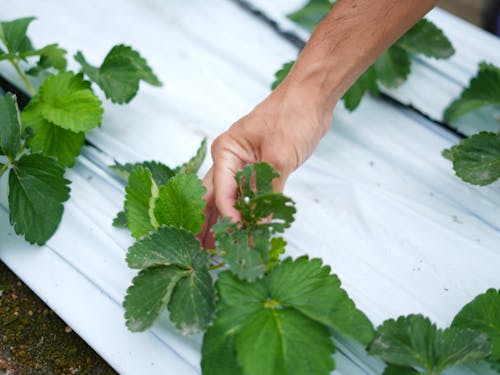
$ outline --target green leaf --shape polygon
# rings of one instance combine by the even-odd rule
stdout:
[[[453,101],[446,109],[444,115],[444,121],[448,123],[452,123],[466,114],[488,105],[500,106],[500,69],[492,64],[482,62],[477,75],[471,79],[468,87],[463,90],[459,98]]]
[[[374,94],[378,94],[377,73],[374,64],[368,68],[346,92],[342,98],[345,106],[347,110],[352,111],[356,109],[359,105],[363,97],[366,92],[370,92]]]
[[[103,90],[107,98],[111,99],[114,103],[125,103],[130,101],[137,93],[139,86],[139,81],[142,80],[156,86],[161,86],[161,83],[154,74],[144,58],[142,58],[138,52],[127,46],[123,45],[117,45],[112,48],[105,58],[101,66],[97,68],[87,63],[83,55],[79,50],[75,56],[75,60],[81,64],[83,72]]]
[[[177,329],[183,334],[192,334],[200,332],[206,329],[213,319],[215,314],[215,308],[216,294],[212,279],[207,267],[191,270],[187,276],[179,281],[173,293],[168,307],[171,321],[175,323]]]
[[[33,49],[32,45],[29,39],[26,35],[27,29],[29,25],[36,17],[26,17],[10,21],[0,23],[0,38],[6,47],[10,54],[16,54],[20,52],[28,51]]]
[[[266,227],[246,228],[248,229],[240,228],[235,224],[226,218],[222,218],[220,223],[214,225],[212,229],[216,240],[216,246],[219,250],[224,261],[239,278],[251,282],[262,277],[268,268],[270,244],[270,236],[269,231]]]
[[[136,167],[131,173],[129,179],[129,183],[126,188],[126,194],[124,206],[129,229],[133,237],[138,239],[146,235],[159,226],[153,214],[155,200],[158,195],[158,188],[153,179],[149,170],[141,167]]]
[[[201,366],[203,375],[241,375],[242,371],[237,361],[234,343],[234,333],[236,330],[232,323],[231,319],[225,319],[229,322],[223,322],[223,318],[219,318],[211,325],[203,336]]]
[[[457,176],[469,183],[482,186],[495,182],[500,176],[500,133],[482,132],[464,140],[458,145],[452,147],[451,151],[453,163],[453,167]]]
[[[155,202],[154,213],[157,222],[161,225],[171,225],[179,228],[183,228],[196,234],[201,231],[204,219],[203,211],[206,203],[202,198],[206,191],[200,179],[194,175],[188,175],[180,173],[168,180],[167,184],[160,187],[158,197]]]
[[[121,228],[128,228],[128,224],[126,215],[125,211],[119,211],[113,220],[112,224],[114,227]]]
[[[404,82],[405,82],[410,72],[410,67],[411,63],[409,53],[396,45],[393,45],[377,59],[374,65],[377,75],[377,80],[387,87],[394,88],[399,86]]]
[[[438,28],[435,24],[424,18],[418,22],[397,41],[396,45],[402,48],[412,54],[419,54],[438,59],[443,59],[448,58],[453,55],[455,51],[451,43],[442,30]]]
[[[266,279],[270,295],[282,305],[291,306],[309,318],[326,325],[345,335],[350,337],[364,345],[372,341],[374,334],[373,326],[364,313],[357,309],[354,303],[340,286],[340,281],[336,275],[330,275],[330,266],[322,266],[321,259],[313,259],[309,260],[305,257],[301,257],[293,261],[289,257],[274,267],[271,273]]]
[[[0,97],[0,119],[2,120],[0,124],[0,155],[5,155],[11,159],[15,158],[21,146],[21,125],[16,96],[9,93]]]
[[[275,79],[271,86],[272,90],[276,89],[280,83],[284,80],[292,68],[295,62],[295,60],[285,63],[275,74]]]
[[[13,166],[9,174],[9,197],[10,220],[17,234],[23,234],[28,242],[43,245],[55,232],[61,220],[63,212],[63,202],[69,198],[69,181],[64,178],[64,169],[58,165],[54,159],[37,154],[29,154],[21,157]]]
[[[248,374],[328,374],[334,367],[332,356],[334,350],[327,327],[334,327],[345,324],[350,328],[341,328],[341,331],[352,331],[352,336],[361,342],[367,343],[373,335],[373,329],[363,314],[356,311],[353,304],[341,289],[337,278],[329,274],[329,267],[321,267],[321,260],[311,260],[303,257],[293,261],[289,258],[277,265],[263,278],[253,283],[242,281],[228,271],[220,273],[216,286],[219,292],[216,320],[205,336],[202,349],[202,368],[205,374],[218,374],[218,365],[227,360],[227,365],[223,366],[221,374],[240,373],[238,363]]]
[[[280,193],[273,193],[272,180],[279,177],[279,173],[275,171],[271,165],[263,162],[259,162],[247,166],[236,174],[236,178],[238,186],[238,197],[236,201],[235,208],[240,211],[242,218],[242,224],[244,229],[251,227],[256,224],[268,227],[274,231],[281,232],[288,228],[293,221],[296,210],[294,206],[294,202],[289,198]],[[269,219],[266,224],[259,224],[265,219]]]
[[[20,55],[24,58],[32,56],[40,56],[36,66],[26,71],[29,75],[37,76],[41,72],[49,68],[53,68],[59,71],[63,71],[66,69],[67,63],[65,56],[67,51],[61,48],[56,44],[52,44],[44,47],[38,50],[34,51],[29,51]]]
[[[334,362],[332,355],[335,350],[327,327],[309,319],[293,309],[263,308],[248,318],[249,322],[245,324],[235,338],[235,344],[237,348],[237,359],[247,374],[294,374],[298,375],[307,374],[329,374],[334,368]]]
[[[207,253],[203,252],[200,244],[193,234],[187,231],[173,227],[160,227],[157,231],[137,242],[128,249],[127,262],[131,268],[144,268],[148,269],[160,266],[174,267],[183,272],[181,277],[175,281],[175,288],[171,293],[166,301],[170,314],[170,319],[175,323],[177,328],[185,334],[196,333],[206,328],[213,318],[215,307],[215,291],[211,277],[208,271],[209,258]],[[136,309],[140,308],[129,304],[131,308]],[[147,321],[150,325],[154,319]]]
[[[486,293],[479,295],[472,301],[464,306],[461,310],[455,317],[452,323],[452,327],[465,328],[470,328],[487,334],[492,345],[492,351],[489,360],[494,361],[500,361],[500,290],[489,289]]]
[[[126,324],[129,329],[134,332],[143,331],[150,327],[165,309],[171,297],[173,290],[177,283],[188,272],[174,266],[161,266],[157,267],[152,267],[141,271],[133,280],[133,285],[128,288],[124,303]]]
[[[310,0],[304,7],[293,13],[286,16],[296,23],[303,27],[309,31],[313,31],[317,25],[328,13],[332,7],[331,1],[327,0]]]
[[[158,230],[143,238],[135,243],[129,248],[126,259],[127,263],[130,268],[139,269],[160,265],[175,265],[187,269],[193,266],[200,268],[208,265],[208,258],[206,254],[201,252],[200,243],[193,234],[187,231],[173,227],[160,227]]]
[[[204,138],[195,154],[190,160],[179,167],[178,170],[179,173],[190,174],[196,174],[201,166],[206,156],[207,150],[207,145],[206,138]]]
[[[47,156],[54,156],[63,167],[70,167],[74,165],[75,159],[79,154],[85,140],[85,136],[83,132],[76,133],[72,131],[60,127],[46,120],[38,110],[31,110],[32,104],[30,102],[23,112],[22,116],[23,127],[32,129],[32,133],[26,142],[27,146],[34,152],[40,152]]]
[[[385,369],[382,375],[418,375],[417,371],[410,367],[405,367],[393,365],[389,364]]]
[[[471,329],[450,328],[443,330],[438,329],[426,318],[420,315],[410,315],[406,317],[401,317],[396,320],[390,319],[385,321],[377,330],[377,336],[370,346],[369,353],[379,357],[390,363],[402,366],[409,366],[424,370],[430,373],[437,374],[446,369],[467,361],[483,359],[489,355],[491,350],[487,335]]]
[[[90,83],[83,80],[83,75],[76,75],[71,72],[62,72],[58,74],[48,77],[43,83],[38,92],[32,100],[29,111],[39,112],[48,121],[62,128],[76,132],[83,132],[99,126],[102,119],[103,110],[100,101],[90,89]]]
[[[109,167],[112,171],[120,176],[126,183],[129,179],[130,173],[137,167],[141,167],[150,170],[154,181],[159,186],[165,185],[168,181],[171,178],[177,173],[165,165],[159,162],[153,161],[144,161],[146,162],[135,163],[131,163],[121,164],[117,162],[113,165]]]

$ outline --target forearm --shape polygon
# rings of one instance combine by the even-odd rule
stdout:
[[[300,90],[303,98],[313,101],[315,106],[321,106],[327,112],[332,110],[335,104],[360,75],[370,66],[381,53],[391,45],[438,2],[437,0],[338,0],[330,12],[315,30],[306,46],[297,60],[294,67],[284,82],[282,90],[290,91]]]

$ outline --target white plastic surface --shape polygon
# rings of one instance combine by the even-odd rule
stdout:
[[[257,18],[227,0],[137,1],[24,1],[22,9],[14,0],[2,0],[0,20],[29,15],[38,16],[29,32],[36,47],[57,41],[72,55],[80,48],[91,63],[99,64],[110,46],[123,41],[135,47],[146,57],[165,86],[159,90],[142,84],[138,96],[127,106],[116,106],[106,101],[103,125],[88,136],[104,153],[86,147],[75,168],[67,173],[72,182],[72,198],[66,203],[63,221],[56,235],[43,248],[31,247],[14,234],[9,224],[4,199],[0,213],[0,258],[12,269],[121,374],[199,374],[200,337],[183,337],[176,333],[165,316],[146,334],[130,334],[124,325],[121,301],[134,273],[125,266],[124,255],[132,240],[126,232],[111,227],[111,221],[123,202],[123,188],[102,168],[114,158],[122,162],[155,158],[173,166],[188,160],[204,135],[211,140],[266,96],[275,71],[283,61],[293,58],[297,51]],[[290,178],[286,191],[297,203],[297,219],[286,237],[290,244],[288,254],[322,257],[342,279],[344,288],[375,324],[401,314],[422,313],[446,327],[461,306],[490,287],[500,288],[500,183],[482,189],[468,185],[455,178],[449,162],[440,156],[440,151],[458,140],[423,119],[385,103],[367,97],[357,112],[349,114],[340,106],[335,112],[333,126],[311,159]],[[340,339],[341,352],[336,353],[337,374],[377,374],[384,365],[367,357],[351,342]],[[453,374],[485,373],[483,368],[462,368]],[[0,63],[0,70],[15,81],[13,72]],[[0,186],[0,196],[5,197],[5,177]],[[453,85],[445,75],[441,81]],[[208,159],[202,169],[206,171],[210,163]]]

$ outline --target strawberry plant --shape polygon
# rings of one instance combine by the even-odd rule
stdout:
[[[91,88],[91,83],[85,77],[95,82],[114,103],[126,103],[136,95],[140,79],[157,87],[161,84],[140,54],[127,46],[119,45],[112,48],[98,69],[86,62],[81,51],[74,57],[82,65],[82,73],[67,71],[66,51],[54,43],[39,49],[34,48],[27,34],[28,27],[34,18],[28,17],[0,23],[0,60],[11,64],[21,79],[32,98],[22,112],[18,108],[16,96],[10,93],[0,97],[0,177],[8,171],[8,193],[9,217],[16,233],[23,235],[28,242],[42,245],[52,236],[58,227],[63,213],[63,204],[70,196],[69,180],[64,178],[65,168],[73,166],[85,139],[85,132],[100,126],[103,114],[102,103]],[[37,90],[30,80],[30,76],[45,77]]]
[[[172,172],[168,178],[161,180],[166,175],[154,171],[159,167],[159,163],[147,163],[115,167],[128,181],[124,206],[124,221],[137,241],[128,250],[126,260],[129,267],[140,270],[127,292],[124,302],[126,324],[131,331],[142,331],[150,327],[164,310],[168,309],[170,319],[183,334],[204,332],[202,368],[205,374],[234,374],[243,373],[260,374],[293,373],[327,374],[334,369],[332,329],[365,345],[372,340],[374,331],[370,321],[354,304],[340,285],[340,281],[320,259],[311,259],[307,257],[279,259],[287,243],[279,236],[294,220],[295,210],[293,200],[272,190],[272,180],[279,176],[270,165],[263,163],[250,164],[237,174],[238,196],[235,207],[241,212],[242,221],[236,224],[224,217],[212,228],[216,241],[216,249],[204,249],[196,237],[203,223],[204,189],[200,180],[193,174],[188,174],[180,168],[171,169],[163,165],[160,169]]]

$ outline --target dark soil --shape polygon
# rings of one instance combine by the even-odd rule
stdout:
[[[69,327],[0,261],[0,375],[8,375],[15,374],[22,375],[83,374],[101,375],[116,374],[116,372],[97,354]]]

